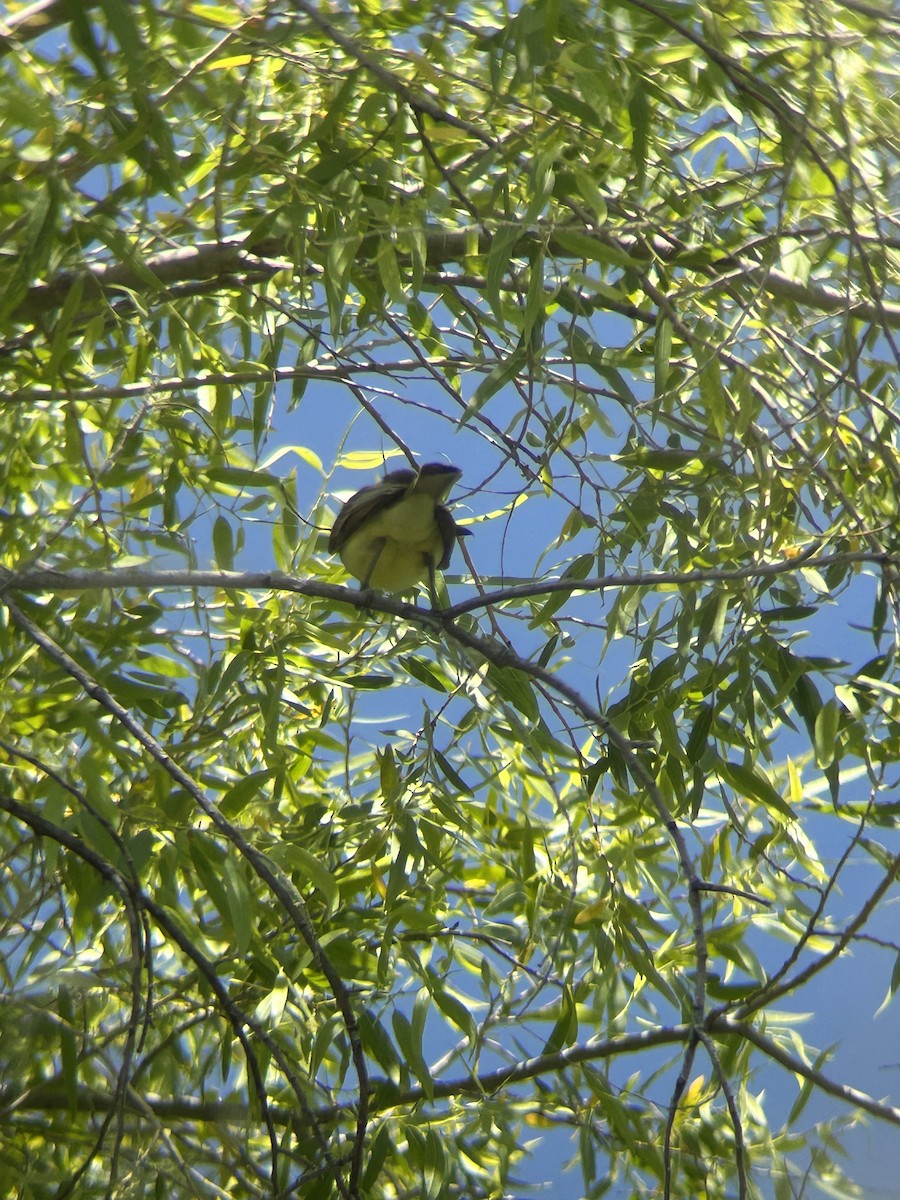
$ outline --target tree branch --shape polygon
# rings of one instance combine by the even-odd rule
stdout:
[[[867,1094],[849,1086],[836,1082],[781,1047],[752,1024],[741,1021],[734,1021],[727,1017],[716,1017],[709,1024],[710,1031],[717,1034],[732,1034],[745,1038],[768,1056],[793,1073],[809,1081],[822,1091],[862,1109],[881,1120],[900,1126],[900,1108],[877,1100]]]
[[[314,597],[413,620],[437,617],[454,619],[473,611],[526,598],[563,592],[571,595],[632,587],[662,587],[729,583],[750,579],[765,579],[810,568],[822,570],[835,565],[846,566],[855,564],[900,565],[900,559],[881,551],[861,550],[825,554],[807,554],[768,563],[752,563],[742,567],[701,569],[693,571],[641,572],[575,580],[549,578],[483,593],[434,613],[386,595],[363,592],[344,586],[295,577],[279,571],[232,571],[135,567],[103,569],[60,569],[40,567],[13,573],[0,568],[0,596],[6,591],[30,594],[65,594],[95,589],[178,590],[205,588],[228,590],[275,590]]]
[[[124,306],[133,307],[127,292],[146,293],[149,279],[154,278],[162,289],[203,285],[246,287],[253,280],[268,279],[280,272],[298,270],[289,254],[289,240],[275,237],[257,243],[242,235],[170,250],[150,255],[139,264],[123,263],[100,264],[82,270],[62,272],[47,282],[35,285],[25,295],[11,318],[23,325],[46,319],[48,312],[60,307],[75,285],[82,288],[82,319],[86,318],[110,292],[122,291]],[[740,273],[751,288],[764,290],[776,299],[791,301],[822,313],[838,313],[900,329],[900,305],[846,294],[824,284],[799,282],[782,273],[736,256],[721,256],[699,269],[712,278]],[[426,265],[435,270],[450,262],[463,263],[473,256],[472,238],[477,236],[477,255],[489,255],[495,235],[484,231],[449,231],[432,227],[426,231]],[[676,241],[652,238],[646,243],[629,234],[614,235],[579,227],[579,237],[635,259],[635,266],[648,266],[654,257],[664,261],[673,261],[687,248]],[[552,227],[545,230],[523,231],[518,243],[507,251],[509,259],[526,254],[539,234],[546,242],[547,253],[565,261],[574,257],[563,236],[558,240]],[[302,269],[317,278],[322,271],[306,257]],[[584,301],[589,310],[599,306],[589,294]],[[646,322],[647,316],[634,309],[634,316]]]

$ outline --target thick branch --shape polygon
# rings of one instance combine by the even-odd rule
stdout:
[[[431,624],[434,614],[385,595],[363,593],[347,587],[294,577],[279,571],[172,570],[143,567],[100,569],[53,569],[44,567],[0,574],[0,590],[30,594],[64,594],[95,589],[178,590],[198,588],[281,591],[339,602],[410,619],[428,617]],[[817,569],[867,563],[879,566],[891,564],[894,558],[878,551],[862,550],[786,558],[771,563],[750,563],[743,567],[664,572],[642,572],[576,580],[550,578],[483,593],[454,605],[438,615],[455,619],[469,612],[532,597],[562,592],[572,595],[631,587],[661,587],[724,584],[743,580],[769,578],[810,568]]]
[[[152,279],[162,288],[173,288],[179,285],[192,285],[212,281],[219,287],[229,283],[243,287],[254,280],[270,278],[279,272],[293,269],[293,264],[280,257],[284,250],[284,242],[272,241],[248,246],[248,239],[241,237],[166,250],[137,264],[128,262],[102,263],[77,271],[65,271],[29,290],[11,317],[17,323],[25,325],[47,318],[48,313],[62,305],[73,288],[81,287],[82,317],[96,310],[102,298],[110,293],[123,292],[125,304],[132,306],[127,294],[133,292],[145,294]]]
[[[160,252],[138,263],[99,264],[88,269],[62,273],[29,289],[13,315],[13,320],[24,326],[47,318],[48,314],[61,306],[74,286],[82,287],[84,316],[95,310],[102,296],[121,291],[123,304],[130,305],[129,292],[145,294],[152,277],[164,288],[188,287],[193,291],[202,284],[243,286],[297,268],[288,257],[288,242],[275,238],[255,244],[242,236]],[[716,258],[700,270],[711,278],[728,275],[730,290],[738,284],[737,272],[750,288],[822,313],[841,313],[900,329],[900,304],[876,302],[814,282],[801,283],[784,274],[734,256]],[[685,248],[680,243],[658,237],[646,243],[629,234],[618,235],[579,228],[579,238],[596,241],[599,261],[603,261],[606,248],[635,259],[635,266],[649,265],[653,258],[673,262]],[[448,231],[433,228],[426,231],[426,265],[433,270],[469,260],[473,254],[472,234],[467,231]],[[537,238],[550,255],[562,262],[576,257],[552,228],[524,231],[518,244],[508,251],[510,260],[527,254]],[[488,255],[493,244],[493,235],[480,230],[477,236],[477,255]],[[318,276],[318,267],[306,260],[303,269]],[[584,303],[592,309],[594,302],[589,294]]]

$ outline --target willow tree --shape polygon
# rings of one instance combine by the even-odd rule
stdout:
[[[2,377],[0,793],[3,855],[0,1172],[20,1197],[502,1197],[547,1179],[558,1196],[850,1196],[840,1132],[860,1120],[900,1124],[900,1110],[863,1083],[798,1017],[820,1013],[856,953],[862,1026],[900,982],[898,941],[884,917],[896,874],[898,457],[897,21],[879,6],[853,1],[538,0],[524,4],[55,1],[8,12],[2,34]],[[426,460],[461,467],[453,517],[472,532],[436,597],[361,592],[326,548],[339,503],[382,471]]]

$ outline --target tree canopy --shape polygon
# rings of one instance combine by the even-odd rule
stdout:
[[[897,15],[862,0],[537,0],[521,3],[42,0],[0,21],[0,457],[0,895],[0,1174],[19,1198],[502,1198],[551,1184],[554,1197],[788,1197],[857,1194],[842,1142],[860,1124],[900,1126],[895,1048],[875,1045],[883,1076],[868,1088],[835,1044],[896,1015],[900,944],[887,907],[896,898],[900,689],[898,664],[900,263]],[[361,592],[326,545],[339,504],[382,472],[431,460],[460,467],[453,517],[472,533],[447,567],[436,597]],[[851,989],[856,998],[836,1038],[816,1022]]]

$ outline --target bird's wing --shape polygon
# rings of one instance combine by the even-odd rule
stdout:
[[[340,549],[359,528],[378,512],[396,502],[404,496],[416,476],[411,472],[398,472],[391,473],[396,476],[403,475],[403,479],[393,479],[389,476],[375,484],[365,487],[353,495],[342,507],[329,534],[328,549],[330,553],[339,553]]]
[[[471,536],[471,531],[463,528],[456,523],[449,509],[439,504],[435,510],[435,519],[443,544],[443,554],[441,559],[436,565],[437,569],[443,570],[449,565],[456,542],[461,536]]]

